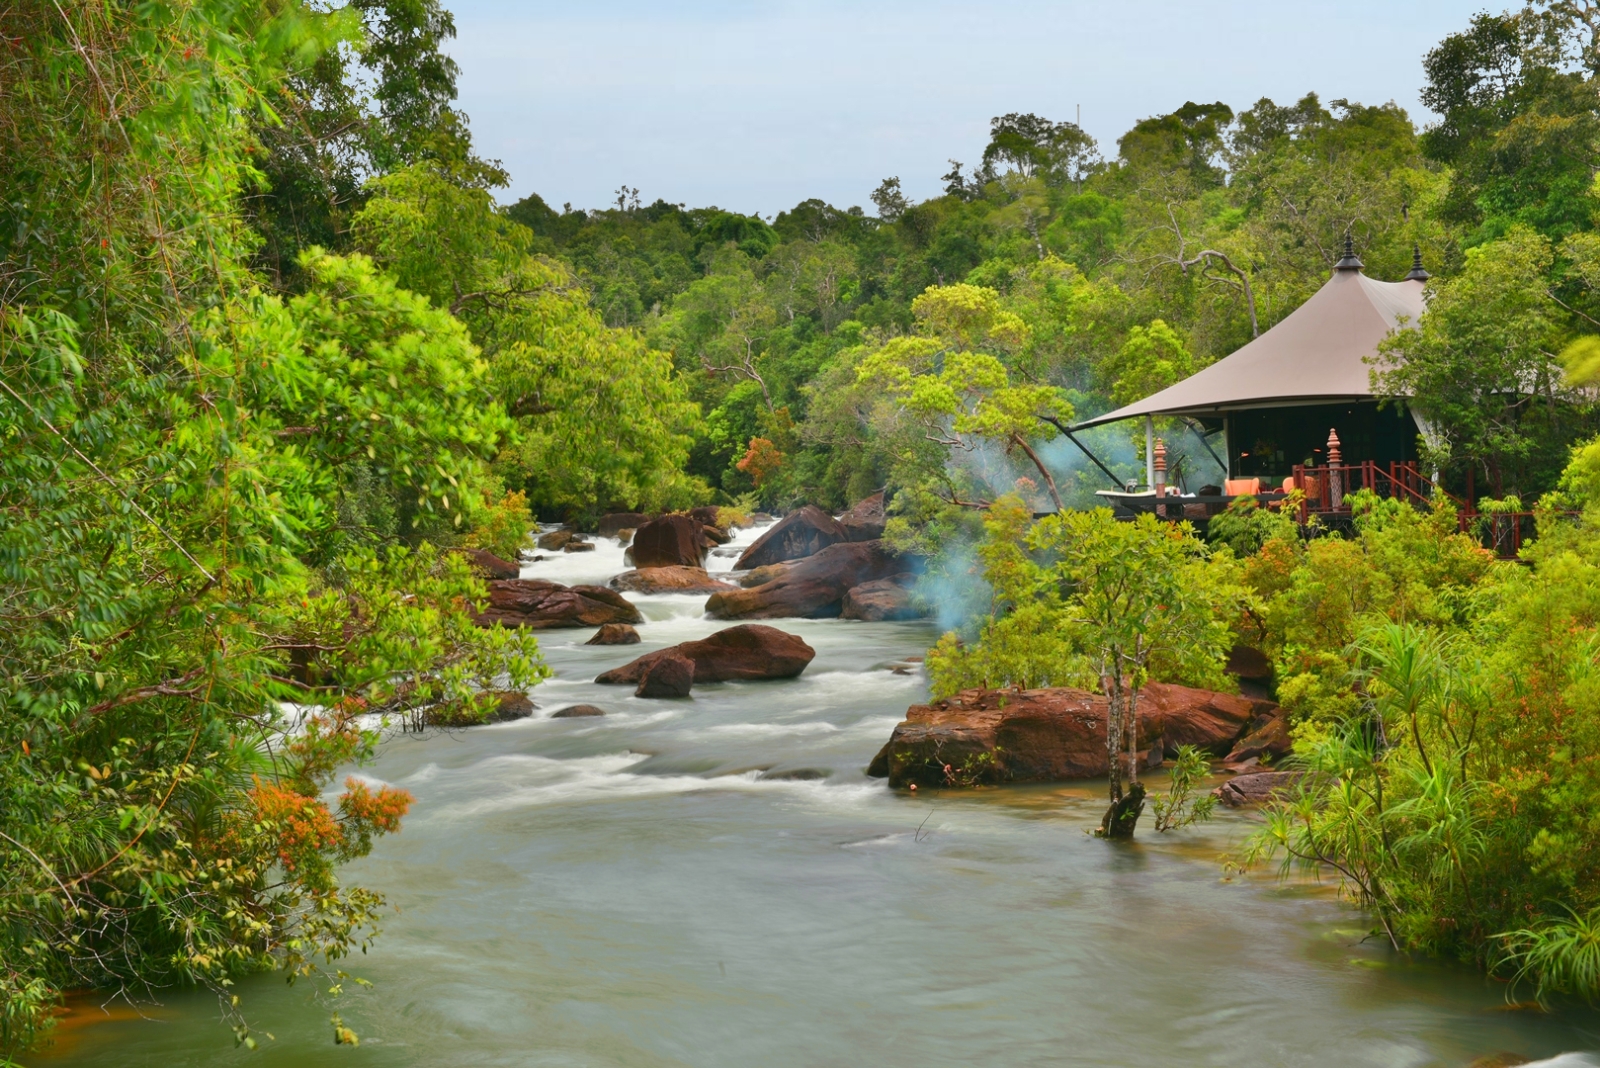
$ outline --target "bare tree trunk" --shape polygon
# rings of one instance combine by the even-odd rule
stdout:
[[[1012,439],[1025,453],[1039,471],[1044,480],[1049,494],[1058,512],[1064,510],[1054,479],[1037,454],[1027,443],[1020,434],[1013,434]]]
[[[1121,758],[1123,723],[1123,699],[1122,682],[1119,674],[1112,672],[1104,676],[1104,686],[1108,701],[1107,743],[1109,783],[1109,797],[1113,806],[1123,798],[1123,782]]]
[[[1137,784],[1138,780],[1139,762],[1137,754],[1137,735],[1138,731],[1137,714],[1138,691],[1130,691],[1126,700],[1127,709],[1125,717],[1125,753],[1128,763],[1128,781],[1132,784]]]

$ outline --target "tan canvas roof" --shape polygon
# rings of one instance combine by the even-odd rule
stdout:
[[[1366,278],[1359,269],[1335,269],[1332,278],[1307,301],[1272,329],[1223,359],[1175,385],[1125,407],[1077,425],[1084,427],[1145,415],[1177,414],[1200,415],[1278,404],[1371,398],[1370,367],[1364,360],[1376,354],[1380,342],[1405,321],[1413,329],[1422,314],[1424,283],[1413,280],[1390,283]]]

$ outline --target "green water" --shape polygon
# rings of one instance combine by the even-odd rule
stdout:
[[[894,673],[936,637],[927,625],[779,620],[818,649],[800,680],[698,687],[690,701],[649,701],[586,680],[640,652],[714,631],[695,597],[642,597],[644,646],[585,648],[588,632],[555,632],[543,644],[558,677],[537,690],[538,719],[391,741],[364,775],[410,789],[418,800],[404,828],[348,873],[398,906],[374,951],[349,966],[375,985],[344,994],[337,1007],[362,1038],[359,1049],[334,1047],[328,1009],[308,988],[258,976],[238,988],[254,1025],[276,1036],[259,1051],[236,1050],[210,994],[170,994],[144,1016],[68,1028],[56,1050],[26,1063],[55,1066],[647,1066],[1068,1065],[1457,1066],[1502,1050],[1534,1058],[1600,1048],[1600,1017],[1506,1012],[1503,988],[1464,968],[1408,960],[1387,952],[1325,886],[1282,886],[1267,876],[1228,881],[1217,858],[1249,828],[1250,815],[1227,812],[1206,828],[1114,846],[1087,837],[1103,808],[1098,785],[1002,789],[929,797],[892,793],[862,770],[909,705],[926,697],[920,673]],[[620,549],[534,564],[523,573],[590,582],[621,570]],[[548,712],[582,700],[611,710],[605,719],[548,719]]]

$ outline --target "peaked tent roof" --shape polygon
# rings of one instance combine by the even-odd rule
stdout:
[[[1377,354],[1379,343],[1400,326],[1402,316],[1414,328],[1422,313],[1424,285],[1419,279],[1390,283],[1366,278],[1358,268],[1340,267],[1318,292],[1276,326],[1228,356],[1171,387],[1112,412],[1077,424],[1075,429],[1146,415],[1175,414],[1202,415],[1275,404],[1371,398],[1370,367],[1364,360]]]

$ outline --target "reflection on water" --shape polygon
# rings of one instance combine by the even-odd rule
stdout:
[[[1468,970],[1392,955],[1324,885],[1227,878],[1217,860],[1247,828],[1249,816],[1229,812],[1202,829],[1113,847],[1087,836],[1101,814],[1100,783],[913,797],[892,793],[863,770],[906,708],[927,694],[922,677],[892,672],[936,637],[928,625],[778,620],[819,651],[799,680],[698,686],[690,700],[643,700],[588,680],[637,654],[719,629],[701,616],[702,596],[633,597],[646,617],[640,647],[585,647],[586,629],[541,638],[557,677],[538,688],[534,720],[392,740],[364,775],[411,789],[418,801],[404,827],[349,873],[399,907],[374,951],[351,968],[376,984],[341,998],[343,1018],[363,1036],[360,1049],[338,1048],[310,989],[259,976],[239,987],[254,1023],[277,1037],[255,1053],[235,1049],[210,995],[176,994],[156,1014],[76,1028],[39,1064],[165,1068],[240,1064],[649,1066],[1066,1065],[1462,1066],[1504,1052],[1567,1068],[1600,1063],[1569,1051],[1600,1048],[1596,1017],[1505,1012],[1504,989]],[[603,582],[625,566],[614,542],[593,553],[554,556],[523,571],[565,582]],[[604,719],[549,719],[549,712],[582,701],[607,709]]]

